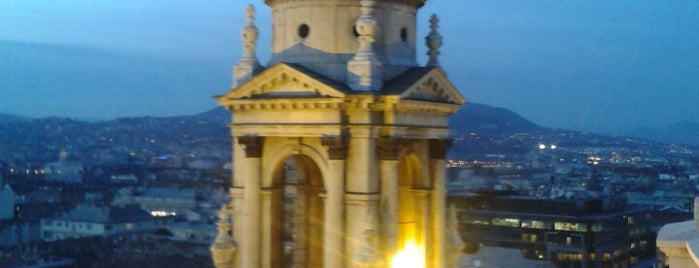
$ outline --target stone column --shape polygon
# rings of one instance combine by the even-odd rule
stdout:
[[[283,254],[282,249],[283,235],[283,221],[282,217],[283,207],[283,188],[269,188],[260,191],[261,199],[261,226],[266,228],[261,230],[261,247],[262,267],[282,267],[283,263]]]
[[[428,256],[433,260],[432,264],[434,268],[441,267],[445,267],[446,263],[458,263],[458,260],[446,260],[445,248],[446,212],[446,183],[445,181],[446,153],[451,144],[451,140],[445,139],[429,139],[430,163],[430,169],[433,185],[432,195],[431,198],[433,223],[432,230],[433,241],[432,252],[433,256]]]
[[[234,242],[238,243],[242,242],[244,231],[244,188],[232,187],[229,191],[231,198],[232,229],[232,234]],[[231,267],[242,267],[242,259],[239,252],[234,259],[233,266]],[[238,245],[239,251],[243,247],[242,243]]]
[[[379,203],[381,224],[380,228],[382,240],[383,241],[381,247],[387,260],[395,255],[398,249],[398,208],[399,204],[398,159],[401,148],[403,143],[403,139],[393,138],[379,138],[377,143],[378,149],[381,186],[381,197]]]
[[[363,219],[367,217],[367,211],[374,211],[371,213],[377,213],[378,202],[380,197],[375,146],[375,141],[372,136],[372,128],[368,126],[364,127],[356,126],[351,129],[349,143],[345,181],[346,185],[345,204],[346,208],[345,212],[346,216],[345,220],[346,230],[345,256],[348,258],[346,263],[347,267],[358,267],[351,259],[359,254],[359,249],[367,247],[361,234],[363,232],[364,222],[356,219]],[[378,215],[371,215],[378,221]]]
[[[344,217],[345,210],[344,206],[345,184],[345,160],[347,157],[347,138],[345,134],[340,136],[327,136],[320,139],[323,145],[328,146],[329,164],[329,171],[325,180],[326,195],[325,200],[324,257],[324,267],[335,268],[341,268],[345,266],[344,261],[344,250],[345,246],[344,241],[345,226]]]
[[[250,136],[241,136],[237,138],[239,144],[244,146],[246,158],[243,165],[236,168],[243,169],[245,183],[244,188],[244,208],[243,212],[244,226],[243,240],[244,245],[241,249],[242,263],[244,268],[255,268],[262,267],[261,260],[261,226],[260,213],[261,209],[260,202],[260,188],[261,180],[260,176],[262,147],[264,141],[263,137],[248,135]]]
[[[346,193],[347,220],[346,261],[347,259],[346,267],[358,268],[373,267],[381,267],[382,257],[377,250],[375,242],[380,235],[376,233],[375,222],[378,217],[376,206],[380,197],[379,194],[364,194]]]

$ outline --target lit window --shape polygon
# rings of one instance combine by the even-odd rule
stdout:
[[[543,221],[531,220],[523,220],[521,223],[521,227],[524,228],[541,229],[545,229],[550,228],[550,225]]]
[[[587,225],[584,223],[580,223],[560,222],[555,222],[554,225],[554,230],[573,231],[583,232],[587,231]]]
[[[505,218],[494,218],[490,221],[493,225],[504,226],[515,227],[519,227],[519,219]]]

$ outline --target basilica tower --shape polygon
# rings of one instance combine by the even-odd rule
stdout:
[[[431,33],[425,38],[429,58],[425,67],[416,63],[416,13],[426,0],[265,0],[272,11],[272,57],[266,67],[259,63],[256,55],[256,42],[260,33],[254,23],[255,10],[251,5],[246,12],[247,23],[242,32],[244,55],[233,70],[233,89],[215,99],[232,113],[231,131],[235,167],[232,176],[231,201],[221,208],[217,238],[211,248],[216,267],[390,267],[392,260],[407,248],[414,248],[424,267],[452,267],[460,245],[446,233],[457,227],[446,223],[444,173],[446,151],[450,143],[446,117],[466,102],[440,69],[438,57],[442,39],[438,32],[438,19],[434,15],[430,21]]]

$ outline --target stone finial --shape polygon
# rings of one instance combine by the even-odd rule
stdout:
[[[353,90],[368,91],[372,91],[380,89],[382,85],[381,64],[378,60],[373,50],[374,36],[378,24],[372,15],[374,5],[376,4],[374,0],[360,0],[360,6],[361,14],[355,25],[355,31],[359,34],[358,38],[359,46],[354,58],[348,62],[348,84]]]
[[[249,5],[246,11],[246,24],[241,32],[241,38],[243,42],[243,55],[238,65],[234,69],[233,78],[233,87],[236,87],[252,77],[254,75],[258,73],[262,69],[255,52],[256,47],[256,43],[259,37],[259,29],[254,25],[255,15],[255,9],[253,5]]]
[[[246,24],[241,32],[241,36],[244,43],[243,47],[244,51],[243,57],[241,61],[243,63],[254,63],[258,61],[255,54],[256,42],[259,37],[259,32],[258,28],[254,25],[255,15],[256,11],[253,5],[249,5],[246,11]]]
[[[213,244],[210,248],[215,266],[218,268],[227,268],[233,266],[233,260],[237,251],[237,247],[232,235],[232,221],[230,215],[230,208],[224,204],[221,209],[219,215],[219,219],[217,226],[218,231]]]
[[[439,24],[439,20],[436,14],[433,14],[430,19],[430,28],[431,30],[427,37],[425,38],[428,49],[427,55],[429,56],[427,63],[427,66],[432,66],[439,67],[440,65],[438,58],[440,54],[439,48],[440,50],[442,43],[442,36],[438,32]]]

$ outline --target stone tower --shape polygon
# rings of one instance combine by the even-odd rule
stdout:
[[[233,172],[230,202],[221,208],[217,239],[211,247],[216,267],[389,267],[392,258],[408,246],[415,245],[425,267],[445,267],[449,262],[445,249],[455,247],[447,244],[444,175],[446,149],[450,146],[446,117],[466,102],[440,69],[438,59],[441,36],[437,33],[438,21],[434,16],[430,21],[431,33],[425,40],[429,49],[427,66],[416,64],[416,13],[426,0],[265,0],[272,11],[272,59],[263,67],[254,54],[259,33],[254,24],[255,10],[251,5],[246,13],[247,24],[242,32],[244,56],[233,72],[233,89],[215,99],[232,113],[231,131],[235,167]]]

